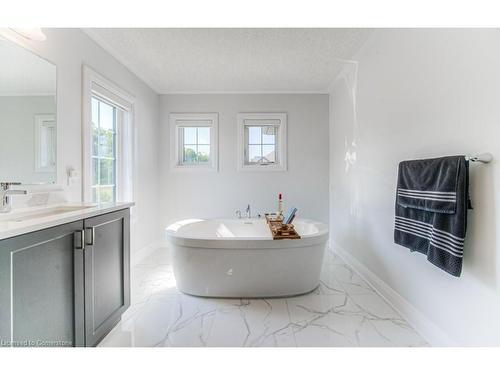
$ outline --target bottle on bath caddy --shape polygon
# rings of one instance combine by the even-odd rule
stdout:
[[[277,218],[282,220],[283,218],[283,206],[282,197],[282,193],[279,193],[278,196],[278,205]]]

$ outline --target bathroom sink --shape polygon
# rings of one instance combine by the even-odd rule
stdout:
[[[37,219],[43,218],[55,215],[65,214],[70,212],[82,210],[95,207],[91,205],[83,205],[81,206],[60,206],[39,210],[35,212],[31,212],[27,213],[10,215],[5,218],[0,218],[0,222],[22,222]]]

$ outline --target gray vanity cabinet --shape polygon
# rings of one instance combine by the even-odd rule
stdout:
[[[130,306],[129,247],[129,210],[123,210],[85,220],[85,338],[86,346],[95,346],[116,324],[120,319],[122,313]]]
[[[130,303],[129,248],[129,210],[126,209],[6,239],[0,241],[0,346],[94,346],[111,330]]]
[[[83,314],[78,312],[83,309],[83,252],[75,249],[75,238],[83,231],[83,221],[78,221],[0,241],[0,337],[2,346],[19,346],[82,346],[84,342],[84,328]]]

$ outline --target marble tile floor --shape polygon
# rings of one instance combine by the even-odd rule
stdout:
[[[183,294],[176,289],[175,280],[167,248],[157,250],[141,263],[132,268],[131,289],[131,306],[124,314],[121,321],[101,342],[99,346],[120,347],[124,346],[149,347],[300,347],[377,347],[428,346],[421,336],[349,267],[337,256],[328,251],[325,257],[320,286],[314,291],[306,295],[288,298],[258,299],[219,299],[195,297]]]

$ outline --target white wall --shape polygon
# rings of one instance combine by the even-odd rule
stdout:
[[[82,169],[81,127],[82,87],[82,65],[86,64],[136,97],[137,161],[136,173],[138,182],[135,197],[137,207],[138,221],[132,225],[132,251],[142,248],[161,239],[162,234],[157,207],[157,201],[159,194],[159,161],[158,157],[159,141],[159,97],[155,92],[95,43],[79,29],[43,29],[48,39],[43,42],[29,42],[19,37],[20,43],[57,65],[57,103],[58,147],[58,184],[63,188],[62,192],[51,192],[51,201],[56,196],[61,196],[69,201],[80,201],[82,196],[81,182],[67,187],[65,174],[68,167],[76,168],[81,177]],[[16,198],[15,202],[22,205],[22,198]],[[32,196],[27,198],[36,201]]]
[[[164,222],[169,223],[179,219],[188,218],[233,217],[236,209],[243,209],[250,203],[254,214],[267,212],[277,209],[277,194],[281,191],[284,195],[285,208],[294,205],[299,209],[300,216],[328,222],[328,131],[328,118],[329,114],[328,95],[289,94],[285,95],[234,94],[222,95],[161,95],[162,150],[161,163],[163,172],[162,187]],[[288,112],[288,172],[237,172],[237,112]],[[219,172],[189,171],[170,170],[170,137],[168,116],[170,112],[219,112]]]
[[[433,157],[442,155],[490,152],[500,159],[500,48],[500,30],[378,30],[354,58],[358,62],[357,89],[354,93],[356,66],[351,63],[331,91],[331,179],[330,212],[332,237],[336,245],[387,284],[417,309],[411,319],[424,330],[435,324],[441,332],[426,332],[427,337],[440,337],[440,343],[453,343],[467,345],[500,345],[500,234],[499,161],[486,165],[471,164],[471,194],[475,210],[469,212],[469,224],[462,277],[458,279],[431,265],[421,254],[411,254],[408,249],[393,244],[394,199],[398,162],[404,159]],[[346,168],[345,156],[356,152],[356,160]]]

